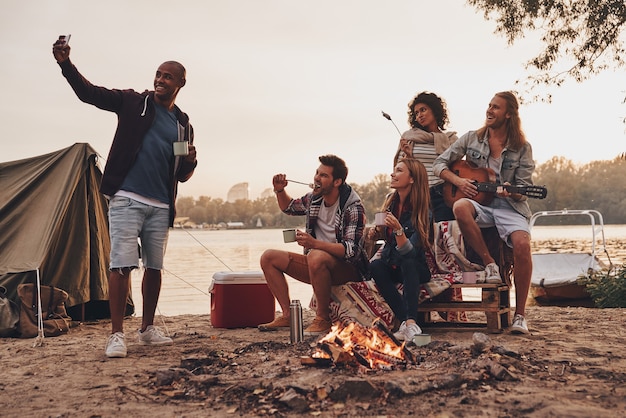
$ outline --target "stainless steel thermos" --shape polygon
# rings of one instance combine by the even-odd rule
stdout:
[[[299,300],[292,300],[290,303],[290,341],[292,344],[295,343],[302,342],[304,338],[303,330],[302,313],[302,308]]]

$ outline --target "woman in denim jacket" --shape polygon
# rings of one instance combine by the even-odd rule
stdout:
[[[422,332],[416,322],[420,284],[430,280],[430,272],[426,261],[425,250],[429,244],[429,212],[430,198],[427,172],[424,166],[419,160],[412,158],[403,158],[398,161],[391,176],[391,188],[396,190],[387,196],[382,210],[386,212],[385,225],[370,230],[371,238],[377,232],[383,235],[385,242],[380,258],[371,262],[370,271],[381,294],[387,302],[398,320],[402,321],[399,330],[394,335],[400,340],[411,341],[415,335]],[[404,284],[402,294],[397,287],[398,283]]]

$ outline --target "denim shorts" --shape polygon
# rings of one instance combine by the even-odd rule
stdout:
[[[476,215],[475,219],[479,227],[484,228],[495,226],[501,239],[505,241],[509,247],[513,247],[510,241],[510,234],[516,231],[525,231],[530,235],[529,221],[524,216],[519,213],[510,205],[506,199],[502,198],[495,198],[490,206],[483,206],[473,200],[469,199],[472,203],[476,211]]]
[[[109,203],[109,223],[111,246],[110,269],[127,268],[138,268],[140,257],[145,268],[159,270],[163,269],[163,262],[169,231],[169,209],[155,207],[141,203],[127,197],[113,196]],[[141,245],[141,252],[139,248],[139,241]]]

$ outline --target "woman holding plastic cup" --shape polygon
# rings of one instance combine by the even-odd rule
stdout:
[[[414,336],[422,332],[416,322],[420,284],[430,280],[430,273],[425,254],[425,249],[429,244],[429,211],[430,199],[428,177],[424,165],[415,158],[403,158],[398,161],[391,176],[390,187],[395,190],[388,195],[383,205],[384,219],[384,226],[377,226],[369,231],[369,239],[375,239],[377,235],[385,239],[385,243],[380,258],[373,260],[370,264],[371,274],[380,292],[401,324],[399,330],[393,335],[400,340],[412,341]],[[401,294],[397,287],[398,283],[404,286]]]
[[[445,151],[451,144],[457,140],[456,132],[445,132],[444,130],[449,120],[445,101],[434,93],[422,92],[414,97],[408,105],[408,121],[411,129],[402,134],[394,160],[394,167],[399,158],[412,157],[417,159],[424,164],[428,175],[429,188],[433,221],[436,222],[455,219],[452,210],[445,203],[443,197],[443,181],[433,173],[432,165],[436,157]]]

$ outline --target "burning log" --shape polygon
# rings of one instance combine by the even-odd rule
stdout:
[[[395,337],[393,333],[389,330],[381,319],[377,317],[373,324],[375,326],[386,334],[396,345],[400,345],[400,343]],[[418,363],[417,359],[416,359],[411,351],[407,349],[405,343],[402,343],[401,345],[405,356],[407,357],[409,362],[412,364]]]
[[[306,365],[325,366],[329,365],[353,367],[363,366],[369,369],[381,369],[386,370],[398,368],[405,368],[409,364],[416,364],[416,360],[413,354],[405,347],[404,343],[400,343],[386,327],[382,321],[377,320],[371,327],[365,327],[355,322],[350,322],[344,326],[337,324],[333,326],[330,332],[319,340],[315,351],[311,357],[302,359],[301,364]]]
[[[351,354],[347,351],[343,349],[342,345],[336,344],[331,344],[327,342],[323,342],[318,345],[324,352],[328,354],[333,363],[338,364],[351,362]]]

